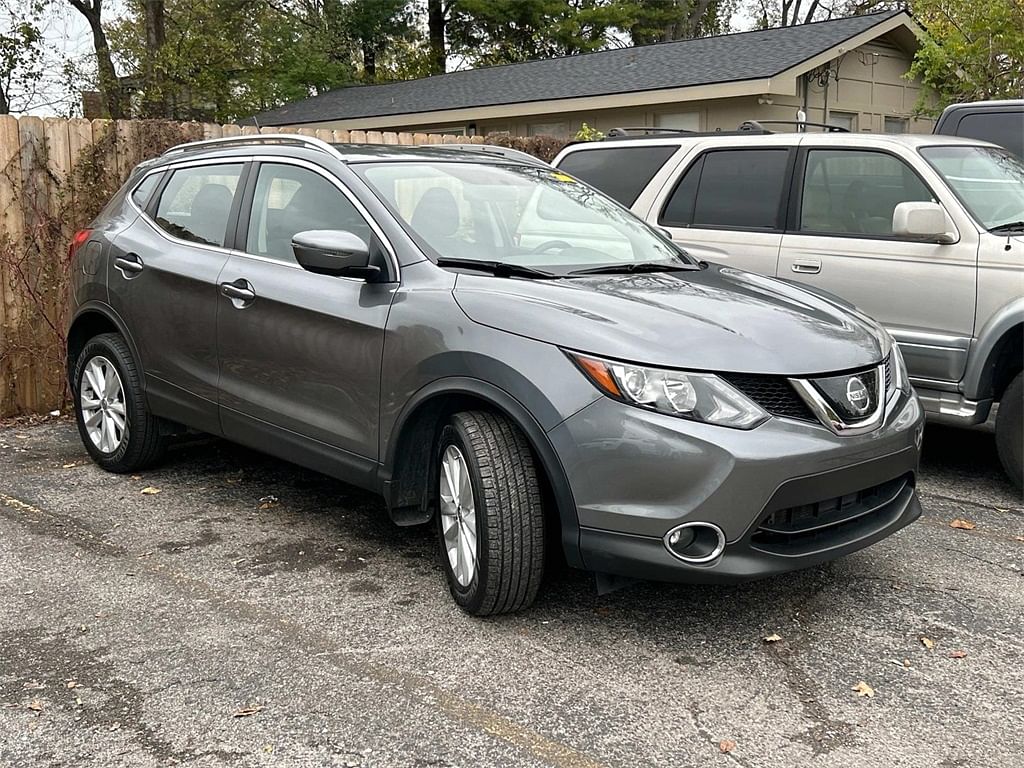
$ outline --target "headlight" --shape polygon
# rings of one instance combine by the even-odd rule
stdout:
[[[617,400],[670,415],[713,424],[743,429],[751,429],[767,419],[769,415],[745,396],[713,374],[657,369],[569,353],[571,358],[591,381],[605,394]]]

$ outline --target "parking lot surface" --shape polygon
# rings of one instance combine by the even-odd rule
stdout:
[[[450,603],[437,562],[432,529],[394,529],[377,497],[218,440],[177,448],[160,468],[135,477],[107,474],[89,463],[72,423],[59,420],[0,429],[0,766],[643,766],[1019,766],[1024,760],[1024,504],[999,472],[990,433],[928,427],[920,487],[925,514],[920,521],[868,550],[816,569],[731,588],[639,584],[599,597],[588,575],[566,569],[552,574],[535,607],[522,615],[473,620]]]

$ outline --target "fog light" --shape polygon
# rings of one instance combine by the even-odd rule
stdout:
[[[674,557],[691,564],[705,564],[717,559],[724,552],[725,542],[724,532],[714,524],[699,522],[691,522],[677,526],[665,534],[663,541],[667,549]]]

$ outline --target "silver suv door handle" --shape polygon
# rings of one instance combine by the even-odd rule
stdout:
[[[821,270],[821,262],[816,260],[795,260],[792,264],[791,268],[793,272],[807,274],[818,274]]]
[[[240,279],[230,283],[221,283],[220,288],[221,294],[230,299],[237,308],[241,308],[255,300],[256,294],[251,284],[246,279]]]

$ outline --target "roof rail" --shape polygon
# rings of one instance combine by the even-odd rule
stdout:
[[[344,156],[332,145],[318,138],[297,134],[260,134],[258,135],[244,135],[203,140],[183,144],[172,147],[162,153],[161,157],[174,154],[200,150],[219,146],[263,144],[286,144],[299,145],[324,152],[344,161]]]
[[[607,133],[607,137],[623,137],[633,135],[629,132],[636,132],[642,135],[657,134],[662,135],[685,134],[692,134],[696,132],[690,130],[664,127],[649,127],[640,126],[636,127],[615,127],[610,129]]]
[[[850,133],[849,129],[844,128],[840,126],[824,123],[802,121],[784,120],[745,120],[738,128],[739,131],[760,131],[766,133],[771,133],[771,131],[765,128],[765,124],[772,125],[791,125],[803,127],[819,127],[825,129],[825,132],[830,132]]]
[[[532,164],[550,165],[544,161],[526,152],[509,147],[505,147],[498,145],[463,143],[448,143],[450,144],[422,145],[431,149],[452,149],[460,151],[469,151],[499,156]]]

